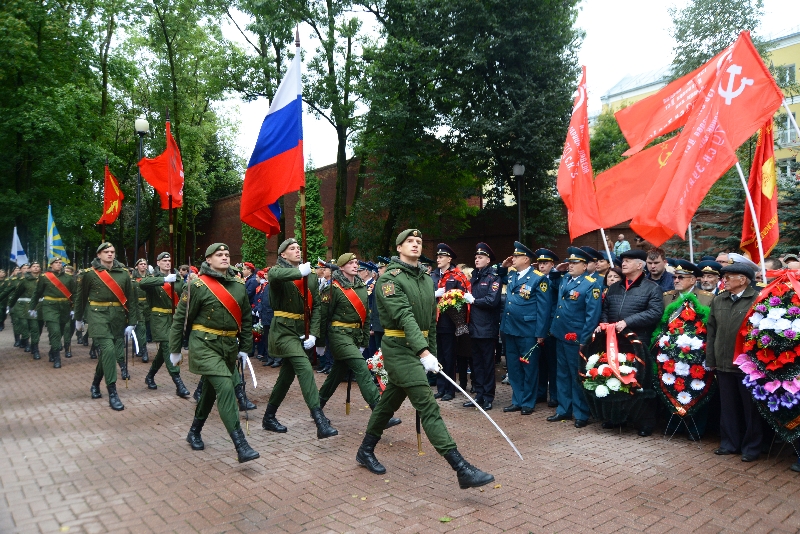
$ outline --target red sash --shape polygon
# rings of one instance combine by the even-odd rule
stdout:
[[[173,290],[173,283],[164,283],[163,288],[167,295],[171,297],[173,304],[173,306],[177,306],[179,301],[179,297]]]
[[[127,298],[119,284],[111,276],[107,270],[97,270],[96,268],[95,272],[100,279],[115,296],[125,310],[128,311],[127,304]]]
[[[341,290],[360,317],[362,326],[366,320],[367,312],[363,303],[353,288],[343,288],[338,281],[334,280],[332,283]]]
[[[205,274],[198,276],[206,285],[212,293],[222,304],[235,320],[238,326],[238,331],[242,331],[242,312],[236,300],[224,286],[215,278]]]
[[[313,308],[313,298],[310,289],[307,289],[306,302],[306,307],[305,311],[309,313]],[[303,292],[303,279],[293,281],[297,288],[302,298]]]
[[[72,294],[64,284],[51,272],[45,272],[44,274],[51,283],[70,301],[72,297]]]

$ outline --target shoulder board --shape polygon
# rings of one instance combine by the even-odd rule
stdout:
[[[596,282],[597,280],[597,279],[591,276],[588,275],[584,278],[590,282]]]
[[[244,285],[245,284],[245,280],[241,279],[243,278],[235,277],[235,280],[240,283]]]
[[[204,284],[201,279],[197,279],[194,281],[194,285],[197,287],[203,286]]]
[[[696,290],[697,294],[699,295],[708,296],[712,296],[710,297],[716,296],[712,293],[704,290]]]
[[[671,295],[673,294],[675,290],[670,290],[669,291],[665,291],[664,290],[663,295]]]
[[[757,282],[756,285],[758,287],[762,287],[762,288],[767,286],[767,284],[763,282]]]
[[[546,276],[540,271],[535,269],[533,270],[534,274],[535,274],[539,276]]]
[[[398,275],[402,272],[401,269],[397,268],[387,272],[393,276],[397,276]]]

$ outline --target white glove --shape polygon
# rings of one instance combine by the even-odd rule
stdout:
[[[359,352],[363,354],[365,350],[365,347],[358,347]]]
[[[239,352],[238,355],[238,357],[244,361],[247,357],[248,359],[248,354],[244,352]]]
[[[438,288],[435,292],[435,297],[437,298],[442,297],[445,292],[445,288]]]
[[[316,350],[316,354],[319,356],[323,356],[325,352],[326,348],[326,347],[322,346],[324,347],[317,347]]]
[[[316,342],[316,340],[315,336],[309,334],[308,339],[304,339],[305,336],[300,336],[300,339],[303,340],[303,345],[306,350],[308,350],[314,347]]]
[[[171,273],[164,277],[164,282],[167,283],[171,283],[176,281],[177,279],[177,275],[173,273]]]
[[[31,318],[35,319],[38,315],[37,311],[35,309],[33,310],[29,310],[28,313],[30,317]]]
[[[83,331],[84,327],[84,322],[82,321],[76,320],[75,323],[75,327],[77,331]]]
[[[467,303],[470,304],[474,303],[475,299],[473,295],[470,293],[468,292],[464,294],[464,298]]]
[[[127,326],[125,329],[125,336],[129,338],[133,337],[134,334],[135,336],[135,326]]]
[[[180,364],[182,360],[182,354],[180,353],[171,353],[169,357],[170,357],[170,360],[174,366],[176,366]]]
[[[74,319],[74,315],[75,313],[74,311],[70,311],[70,319]]]
[[[430,354],[423,357],[420,360],[426,372],[437,373],[439,372],[439,363],[436,357]]]
[[[308,276],[311,272],[311,266],[310,262],[305,262],[307,263],[300,264],[299,267],[300,272],[302,277],[304,277]]]
[[[7,306],[6,311],[7,314],[10,314],[10,307]]]

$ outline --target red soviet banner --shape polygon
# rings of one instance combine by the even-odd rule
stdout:
[[[758,140],[749,178],[748,187],[756,213],[762,241],[763,253],[765,257],[769,255],[779,240],[777,175],[774,151],[773,122],[771,117],[759,131]],[[752,217],[749,209],[745,208],[740,248],[758,264],[760,259]]]

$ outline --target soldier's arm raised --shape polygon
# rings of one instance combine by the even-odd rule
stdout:
[[[298,267],[280,267],[276,266],[271,268],[268,273],[268,279],[270,283],[300,280],[302,276]],[[311,280],[309,277],[309,289],[311,289]]]

